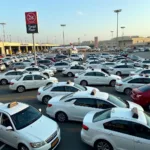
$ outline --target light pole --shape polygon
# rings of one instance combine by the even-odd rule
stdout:
[[[124,31],[125,27],[123,26],[121,27],[122,31],[122,49],[124,46],[123,38],[124,36]]]
[[[0,23],[1,26],[2,24],[3,30],[3,42],[5,42],[5,27],[6,23]]]
[[[112,48],[113,46],[113,32],[115,31],[111,31],[112,43]]]
[[[120,11],[121,13],[122,9],[117,9],[119,10],[114,10],[115,13],[117,13],[117,39],[116,37],[117,46],[119,49],[118,36],[118,15]]]
[[[9,39],[11,43],[11,35],[9,35]]]
[[[64,31],[64,27],[66,27],[66,24],[62,24],[60,25],[63,29],[63,45],[65,45],[65,38]]]

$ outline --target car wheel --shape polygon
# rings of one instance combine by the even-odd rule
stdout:
[[[113,148],[110,143],[104,140],[99,140],[95,143],[94,148],[95,146],[95,150],[113,150]]]
[[[124,91],[125,94],[127,95],[131,95],[131,93],[132,89],[128,88],[127,87]]]
[[[47,73],[43,73],[45,76],[49,78],[49,75]]]
[[[58,112],[55,117],[57,121],[62,122],[66,122],[68,119],[67,115],[63,112]]]
[[[18,149],[21,150],[29,150],[25,145],[21,144]]]
[[[119,71],[115,73],[117,74],[115,75],[121,76],[121,72]]]
[[[79,60],[80,61],[82,61],[81,57]]]
[[[4,85],[8,84],[8,81],[6,79],[2,79],[1,82],[2,85]]]
[[[84,80],[80,82],[80,85],[85,86],[89,85],[88,84],[87,81]]]
[[[115,79],[114,81],[113,79],[110,83],[111,86],[114,87],[116,83]]]
[[[49,100],[51,99],[51,96],[47,95],[43,97],[42,100],[43,104],[46,104],[47,105]]]
[[[70,71],[67,75],[68,77],[72,77],[73,75]]]
[[[18,86],[17,88],[17,92],[20,93],[24,92],[25,91],[25,87],[23,86]]]

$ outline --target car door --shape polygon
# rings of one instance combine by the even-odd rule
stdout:
[[[84,73],[86,74],[84,75],[82,80],[86,80],[88,83],[89,84],[97,84],[96,80],[97,76],[96,78],[96,73],[94,72],[86,72],[88,73]]]
[[[133,131],[131,130],[132,128],[132,123],[128,121],[122,120],[112,120],[114,121],[110,121],[103,124],[105,129],[104,133],[108,135],[106,136],[110,136],[108,137],[111,138],[113,143],[114,143],[115,147],[115,149],[120,150],[134,150],[134,140]]]
[[[16,71],[13,71],[6,73],[5,76],[8,81],[12,81],[11,80],[16,78],[17,76],[17,75]]]
[[[56,86],[58,87],[53,87],[50,92],[50,94],[52,97],[60,95],[67,95],[65,88],[65,86]]]
[[[90,111],[95,110],[97,106],[96,105],[96,99],[88,98],[74,98],[77,100],[74,102],[75,103],[71,105],[69,109],[70,109],[71,116],[76,120],[82,121],[85,115]]]
[[[137,88],[144,85],[145,83],[144,84],[144,79],[142,78],[136,78],[134,79],[133,79],[129,81],[128,82],[128,83],[132,89],[135,88]]]
[[[77,74],[78,72],[77,66],[72,66],[71,68],[70,66],[70,71],[69,72],[73,73],[75,76],[76,72]]]
[[[108,78],[107,80],[108,76],[107,78],[104,73],[100,72],[94,72],[96,73],[96,77],[95,84],[97,84],[102,85],[107,83],[108,81],[107,82]]]
[[[133,129],[135,132],[134,140],[134,144],[135,150],[149,150],[150,148],[150,128],[147,127],[138,123],[135,123],[134,121],[133,125]]]
[[[40,75],[34,75],[34,80],[35,88],[38,88],[42,86],[46,86],[47,82],[47,79],[44,77]]]
[[[33,79],[33,75],[26,75],[25,77],[24,75],[23,81],[22,81],[24,86],[25,86],[26,89],[31,89],[36,88],[36,86]]]
[[[5,143],[11,146],[16,147],[17,145],[19,135],[16,131],[12,122],[10,118],[7,114],[1,113],[0,114],[1,114],[0,123],[0,137],[4,143]],[[6,128],[9,127],[10,126],[14,129],[11,131],[7,131]]]

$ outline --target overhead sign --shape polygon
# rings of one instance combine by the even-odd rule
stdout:
[[[37,12],[25,12],[25,16],[26,24],[27,33],[38,33],[38,21]]]

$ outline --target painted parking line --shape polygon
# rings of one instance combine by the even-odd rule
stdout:
[[[0,148],[0,150],[2,150],[5,146],[5,144],[3,144]]]
[[[15,97],[11,98],[13,97],[2,97],[1,96],[0,101],[11,100],[21,100],[32,99],[36,99],[36,96],[21,96],[17,97],[13,98]]]

